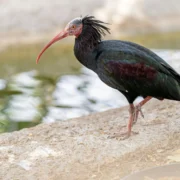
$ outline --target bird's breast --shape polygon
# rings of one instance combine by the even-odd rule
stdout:
[[[97,74],[101,81],[102,81],[107,85],[112,88],[122,91],[125,91],[126,90],[122,83],[120,81],[118,82],[115,80],[113,76],[106,71],[105,70],[104,68],[98,68],[96,74],[97,72]]]
[[[74,52],[75,56],[80,63],[89,69],[93,70],[95,73],[97,68],[97,63],[95,57],[95,53],[94,55],[93,50],[81,49],[75,47],[74,50]]]

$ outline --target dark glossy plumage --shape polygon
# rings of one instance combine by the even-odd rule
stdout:
[[[114,40],[101,41],[102,36],[105,32],[109,32],[109,29],[103,25],[103,22],[96,20],[92,17],[86,17],[82,20],[83,24],[83,28],[82,32],[78,38],[76,38],[75,43],[74,52],[77,58],[83,65],[97,73],[100,79],[105,83],[111,87],[117,89],[126,96],[127,100],[131,103],[139,96],[145,97],[150,96],[160,99],[167,98],[165,99],[180,100],[180,75],[169,65],[162,59],[154,53],[148,49],[134,43],[130,42]]]
[[[166,99],[176,100],[180,101],[180,75],[169,65],[162,59],[154,53],[146,48],[131,42],[121,41],[116,40],[102,41],[102,38],[109,30],[102,21],[97,20],[92,16],[87,16],[83,18],[76,18],[69,22],[63,31],[53,38],[42,50],[37,58],[36,62],[38,63],[41,56],[47,48],[48,48],[54,43],[68,36],[73,35],[76,37],[75,41],[74,52],[76,57],[82,64],[96,73],[102,81],[111,87],[120,91],[127,99],[129,103],[130,116],[127,127],[127,132],[113,135],[114,138],[125,134],[125,138],[130,136],[132,125],[137,121],[139,112],[144,118],[144,116],[140,108],[153,97],[161,100]],[[139,96],[145,97],[139,104],[134,107],[133,101]]]

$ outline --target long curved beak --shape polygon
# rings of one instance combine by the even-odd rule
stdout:
[[[50,41],[42,50],[39,54],[36,60],[36,64],[38,64],[39,61],[41,56],[42,56],[42,55],[46,50],[47,49],[53,44],[58,41],[68,36],[68,31],[66,30],[64,30],[61,32]]]

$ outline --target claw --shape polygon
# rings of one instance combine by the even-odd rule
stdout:
[[[139,111],[141,115],[144,119],[144,114],[143,113],[140,105],[137,105],[135,108],[135,116]]]
[[[134,124],[137,122],[139,111],[142,117],[143,118],[144,118],[144,114],[143,113],[140,105],[139,105],[135,106],[135,108],[133,114],[133,124]]]
[[[141,109],[139,110],[142,117],[143,119],[144,117],[144,115]]]
[[[144,115],[142,111],[141,106],[137,105],[136,107],[136,111],[140,112],[141,115],[144,119]]]
[[[133,103],[131,104],[130,104],[129,108],[130,118],[128,122],[127,129],[126,131],[122,132],[122,131],[118,133],[112,134],[114,135],[107,137],[110,138],[118,138],[118,139],[120,138],[122,140],[129,138],[132,133],[136,134],[138,133],[133,133],[135,132],[131,131],[133,125],[137,122],[139,112],[144,119],[144,115],[141,109],[142,106],[149,101],[152,97],[148,96],[146,98],[137,105],[134,107]]]
[[[114,133],[114,134],[107,137],[110,139],[114,139],[114,138],[118,140],[124,140],[128,139],[131,135],[136,135],[140,133],[132,131],[131,132],[131,133],[126,131],[124,132]]]
[[[108,136],[108,138],[112,139],[116,138],[114,139],[123,140],[128,139],[130,136],[131,135],[126,132],[122,132],[124,133],[115,133],[114,135]]]

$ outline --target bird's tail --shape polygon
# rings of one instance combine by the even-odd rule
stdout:
[[[171,87],[168,87],[173,90],[171,93],[172,98],[171,96],[171,98],[174,100],[180,101],[180,75],[178,74],[174,77],[173,77],[172,81],[174,81],[174,83],[172,83]]]
[[[165,64],[161,64],[170,72],[171,76],[171,79],[170,77],[171,81],[171,86],[170,84],[168,88],[170,93],[170,89],[173,90],[170,94],[171,97],[169,99],[177,100],[180,101],[180,74],[177,73],[172,67],[164,65]]]

